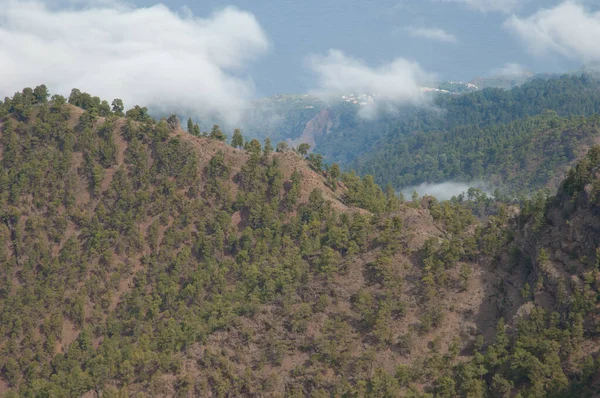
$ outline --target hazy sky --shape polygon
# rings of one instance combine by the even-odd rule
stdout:
[[[131,0],[127,2],[114,0],[1,0],[0,15],[0,95],[10,95],[23,87],[46,83],[53,92],[65,94],[74,86],[105,98],[123,97],[127,106],[137,103],[148,105],[160,104],[167,111],[218,114],[235,123],[250,99],[277,93],[378,92],[390,102],[417,102],[421,100],[419,87],[434,80],[469,80],[475,77],[501,73],[542,72],[561,72],[576,69],[586,62],[600,62],[600,4],[595,0],[282,0],[275,1],[257,0]]]
[[[541,57],[532,55],[503,23],[513,14],[523,17],[530,16],[542,7],[551,7],[561,2],[552,0],[486,1],[385,0],[281,0],[277,1],[253,0],[207,0],[201,1],[169,0],[165,3],[174,8],[187,6],[196,14],[205,15],[216,9],[230,5],[252,12],[267,33],[272,45],[272,49],[252,67],[252,75],[261,93],[302,92],[311,88],[314,79],[305,66],[305,57],[311,53],[322,54],[333,48],[338,49],[350,56],[360,58],[373,65],[388,62],[399,56],[418,62],[423,69],[438,74],[440,78],[467,80],[503,68],[506,63],[518,63],[536,72],[563,71],[581,66],[580,60],[554,56]],[[449,40],[435,40],[435,34],[429,36],[425,33],[436,29]],[[138,5],[152,5],[153,0],[135,0]]]

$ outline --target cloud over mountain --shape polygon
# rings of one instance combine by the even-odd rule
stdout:
[[[488,187],[483,181],[461,182],[448,181],[443,183],[433,184],[423,183],[417,186],[413,186],[404,189],[400,192],[409,199],[415,190],[419,196],[423,196],[427,195],[432,196],[440,200],[449,200],[453,197],[467,192],[470,188],[474,188],[482,190],[488,194]]]
[[[581,4],[571,1],[567,1],[552,8],[543,9],[526,18],[521,18],[514,15],[506,21],[505,27],[519,37],[534,55],[542,55],[554,52],[568,57],[582,60],[586,62],[591,61],[600,61],[600,47],[597,43],[600,36],[600,12],[593,12],[588,10]]]
[[[397,58],[389,62],[374,67],[369,65],[362,60],[345,55],[342,51],[332,49],[325,55],[313,55],[308,57],[307,64],[317,78],[317,85],[312,93],[323,96],[352,93],[371,93],[379,95],[377,103],[384,106],[421,103],[426,100],[420,88],[434,77],[427,73],[415,62],[402,58]],[[372,107],[364,107],[363,116],[371,117],[376,110]]]
[[[269,44],[266,34],[252,14],[235,8],[225,8],[205,18],[199,18],[188,13],[182,16],[161,5],[144,8],[117,5],[112,2],[96,2],[86,7],[64,9],[35,0],[8,0],[0,9],[0,91],[6,96],[24,87],[45,83],[54,92],[66,94],[74,87],[105,98],[121,97],[128,106],[139,104],[159,106],[166,112],[174,110],[205,114],[216,114],[233,121],[239,116],[247,100],[253,95],[254,85],[244,71],[248,63],[267,51]]]

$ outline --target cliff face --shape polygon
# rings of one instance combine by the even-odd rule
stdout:
[[[323,109],[312,119],[307,123],[305,128],[301,136],[297,139],[296,143],[308,143],[313,151],[317,146],[317,142],[320,137],[329,132],[333,125],[333,121],[331,117],[331,111],[327,109]]]

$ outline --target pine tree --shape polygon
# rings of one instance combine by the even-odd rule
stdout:
[[[219,140],[220,141],[225,141],[227,137],[226,136],[220,129],[221,128],[217,125],[213,125],[213,127],[210,134],[210,138]]]
[[[112,112],[117,116],[122,116],[124,115],[123,110],[124,112],[124,105],[122,100],[117,98],[112,101]]]
[[[191,134],[197,137],[199,137],[201,136],[201,132],[200,128],[198,124],[194,124],[193,129],[193,133]]]
[[[303,143],[298,146],[297,150],[300,155],[305,156],[307,155],[309,150],[310,150],[310,145],[306,143]]]
[[[235,148],[242,148],[244,145],[244,139],[239,129],[235,129],[233,133],[232,139],[231,142],[231,146]]]
[[[273,150],[273,147],[271,146],[271,142],[269,137],[266,137],[264,141],[263,154],[264,158],[267,159],[270,154]]]

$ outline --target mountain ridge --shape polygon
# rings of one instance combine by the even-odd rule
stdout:
[[[70,103],[82,103],[87,109],[76,108],[61,97],[34,96],[27,89],[0,106],[3,121],[0,142],[0,308],[0,387],[4,396],[308,396],[427,397],[462,396],[594,396],[594,377],[599,373],[597,323],[598,279],[597,262],[600,231],[597,227],[600,149],[595,146],[568,174],[555,197],[536,196],[507,204],[474,189],[463,197],[444,202],[416,196],[406,203],[389,188],[383,193],[372,177],[340,172],[334,165],[323,168],[320,159],[255,141],[228,146],[217,127],[208,137],[196,137],[182,130],[176,116],[154,122],[141,108],[107,110],[101,101],[79,101],[87,95],[75,92]]]

